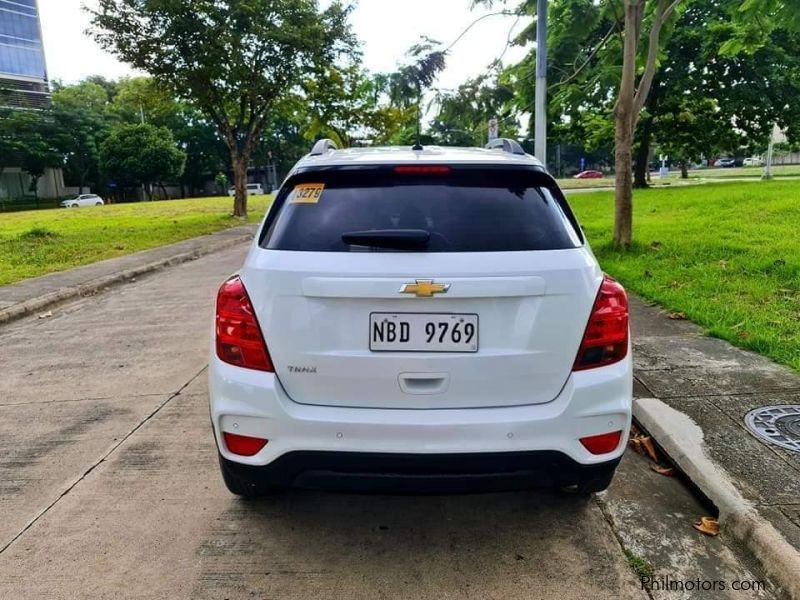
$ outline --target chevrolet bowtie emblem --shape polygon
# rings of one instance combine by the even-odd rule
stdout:
[[[414,294],[418,297],[431,297],[435,294],[440,293],[445,293],[450,289],[450,284],[435,283],[430,279],[416,279],[416,283],[411,283],[405,284],[400,288],[399,292],[405,294]]]

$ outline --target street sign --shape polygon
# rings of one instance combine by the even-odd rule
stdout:
[[[495,118],[491,118],[488,123],[488,141],[491,142],[499,137],[499,121]]]

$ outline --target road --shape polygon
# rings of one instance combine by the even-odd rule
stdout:
[[[297,491],[259,502],[239,500],[224,489],[216,465],[216,455],[208,421],[205,369],[214,293],[219,282],[242,263],[244,247],[201,258],[53,310],[52,318],[31,317],[0,329],[0,598],[52,599],[75,598],[503,598],[649,598],[631,565],[638,556],[652,563],[659,576],[740,579],[756,577],[719,538],[705,538],[690,528],[691,520],[707,511],[676,479],[654,474],[639,455],[627,456],[609,493],[587,500],[550,492],[428,497],[361,496]],[[655,598],[727,597],[736,598],[773,597],[769,594],[676,595],[653,592]]]

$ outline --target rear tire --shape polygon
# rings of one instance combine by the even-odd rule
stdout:
[[[102,202],[99,202],[95,203],[95,206],[103,206],[103,203]]]
[[[231,493],[247,499],[254,499],[261,498],[275,494],[277,490],[260,482],[244,478],[239,475],[229,468],[226,459],[220,454],[218,455],[220,468],[224,482],[227,488]]]

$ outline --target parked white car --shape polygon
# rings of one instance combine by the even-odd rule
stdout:
[[[209,368],[210,413],[224,481],[231,492],[252,498],[285,487],[351,489],[390,492],[462,492],[556,486],[586,494],[607,488],[624,451],[631,423],[632,375],[627,295],[619,283],[604,275],[554,178],[515,141],[500,139],[485,148],[400,148],[339,150],[325,139],[295,166],[280,189],[240,270],[219,288]]]
[[[65,200],[60,203],[60,207],[74,208],[90,206],[100,206],[104,205],[104,200],[99,196],[95,194],[82,194]]]
[[[247,194],[250,196],[257,195],[264,195],[265,193],[262,184],[256,183],[251,184],[247,184],[246,187]],[[235,187],[230,187],[227,194],[231,197],[235,197]]]
[[[747,167],[758,166],[763,166],[765,163],[761,158],[757,157],[748,157],[750,158],[745,158],[743,162],[743,166]]]

